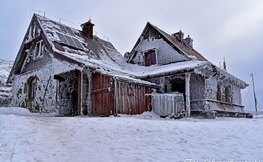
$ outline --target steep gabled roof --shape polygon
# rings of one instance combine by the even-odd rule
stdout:
[[[185,43],[181,42],[171,35],[160,29],[156,26],[152,25],[151,23],[147,22],[147,23],[141,34],[132,50],[133,52],[135,48],[138,44],[139,44],[141,36],[143,36],[147,30],[148,28],[152,28],[156,30],[162,37],[165,41],[178,51],[178,50],[180,51],[187,56],[194,56],[200,61],[208,61],[208,60],[195,50],[191,48],[188,47]],[[130,58],[134,58],[134,56],[133,56]]]
[[[51,47],[54,52],[54,53],[63,55],[69,58],[72,58],[68,55],[73,55],[88,56],[93,59],[98,60],[107,60],[112,61],[124,58],[121,55],[110,42],[105,41],[95,36],[94,35],[94,39],[89,38],[84,32],[79,30],[54,21],[38,15],[34,15],[38,22],[39,22],[40,26],[45,34],[44,34]]]
[[[31,35],[30,34],[31,27],[35,24],[40,31],[41,38],[44,42],[48,49],[50,53],[54,54],[54,57],[80,66],[91,66],[98,65],[98,61],[97,63],[96,60],[108,64],[110,68],[111,64],[118,65],[118,62],[125,62],[123,57],[115,48],[110,42],[102,40],[96,36],[92,39],[88,37],[85,33],[77,29],[73,28],[39,15],[34,14],[24,38],[22,44],[18,53],[15,60],[14,65],[8,78],[8,82],[10,82],[10,77],[14,74],[19,73],[24,61],[26,58],[26,54],[24,50],[29,48],[30,44]]]
[[[180,42],[179,40],[167,33],[155,26],[149,23],[149,25],[150,25],[154,28],[166,38],[170,42],[184,53],[189,56],[194,56],[198,59],[196,60],[203,61],[208,61],[207,59],[195,50],[190,48],[184,43]]]

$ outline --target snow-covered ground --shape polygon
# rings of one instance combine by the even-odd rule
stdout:
[[[241,118],[194,119],[193,118],[176,120],[168,119],[162,119],[150,112],[135,116],[123,115],[120,117],[54,117],[54,114],[32,114],[25,109],[21,108],[0,108],[0,162],[16,162],[39,161],[52,162],[54,161],[61,162],[112,161],[173,161],[177,162],[184,161],[190,162],[197,161],[208,161],[212,162],[225,161],[263,161],[263,113],[258,113],[253,119]]]

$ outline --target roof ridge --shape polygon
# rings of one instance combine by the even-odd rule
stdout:
[[[190,56],[194,54],[187,53],[187,51],[183,49],[177,44],[176,44],[175,40],[176,41],[178,40],[165,31],[159,28],[159,27],[152,24],[148,22],[152,27],[153,27],[161,34],[167,39],[181,51],[182,51],[185,55]],[[191,50],[186,44],[182,43],[180,44],[184,45],[188,49],[194,52],[198,55],[200,55],[197,57],[201,57],[203,61],[208,61],[205,57],[193,48]]]

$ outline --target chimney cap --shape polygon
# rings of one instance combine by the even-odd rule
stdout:
[[[82,24],[81,25],[82,29],[82,33],[83,31],[85,35],[92,39],[93,39],[93,28],[94,24],[92,22],[91,24],[91,19],[88,20],[88,21]]]
[[[184,34],[180,29],[179,32],[177,32],[171,35],[180,41],[181,42],[185,41],[184,40]]]
[[[95,26],[91,21],[93,20],[89,19],[88,21],[82,24],[81,25],[82,28],[86,28],[88,26],[93,26],[91,27]]]

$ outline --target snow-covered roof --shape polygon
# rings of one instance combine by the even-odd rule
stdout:
[[[141,38],[145,33],[148,29],[148,28],[152,28],[156,30],[155,31],[159,33],[161,37],[177,51],[179,51],[183,54],[190,58],[193,57],[200,61],[208,61],[207,59],[198,52],[192,48],[191,48],[184,42],[182,42],[175,38],[175,36],[173,36],[167,33],[156,26],[148,22],[147,23],[140,36],[134,46],[132,50],[133,51],[134,51],[136,47],[139,43],[141,40]],[[131,56],[132,59],[135,56]],[[136,55],[135,52],[134,55]]]
[[[142,79],[177,74],[181,73],[192,72],[197,69],[211,65],[202,55],[178,41],[177,39],[149,23],[146,24],[153,27],[167,39],[174,46],[183,51],[184,54],[188,56],[194,56],[198,59],[183,62],[179,62],[161,66],[155,65],[147,67],[131,64],[126,62],[125,59],[110,42],[101,39],[96,36],[91,39],[82,31],[65,25],[42,16],[35,14],[34,15],[31,22],[17,56],[14,65],[7,81],[11,82],[10,78],[13,74],[18,72],[24,62],[26,53],[22,52],[24,48],[30,40],[30,27],[34,24],[42,31],[41,35],[48,49],[54,56],[56,58],[78,66],[82,68],[88,67],[93,69],[98,72],[112,76],[121,80],[129,80],[130,82],[148,85],[154,85],[152,83],[141,80]],[[227,75],[235,80],[239,80],[239,79],[231,75]],[[228,74],[227,72],[223,72],[220,74]],[[245,82],[241,81],[240,82],[245,84]]]
[[[95,36],[94,35],[94,39],[90,39],[84,32],[76,29],[54,21],[42,16],[34,14],[36,21],[38,21],[40,26],[43,31],[48,43],[51,47],[51,49],[54,53],[62,55],[66,58],[73,59],[76,61],[78,61],[79,56],[89,57],[90,59],[97,60],[103,60],[109,62],[116,62],[125,61],[121,54],[117,51],[111,43],[103,40]]]
[[[198,59],[196,60],[203,61],[208,61],[205,57],[200,54],[200,53],[193,49],[188,47],[185,43],[181,42],[173,36],[160,29],[156,26],[155,26],[150,23],[149,24],[149,25],[156,29],[156,30],[160,33],[171,43],[185,54],[188,56],[194,56]]]

